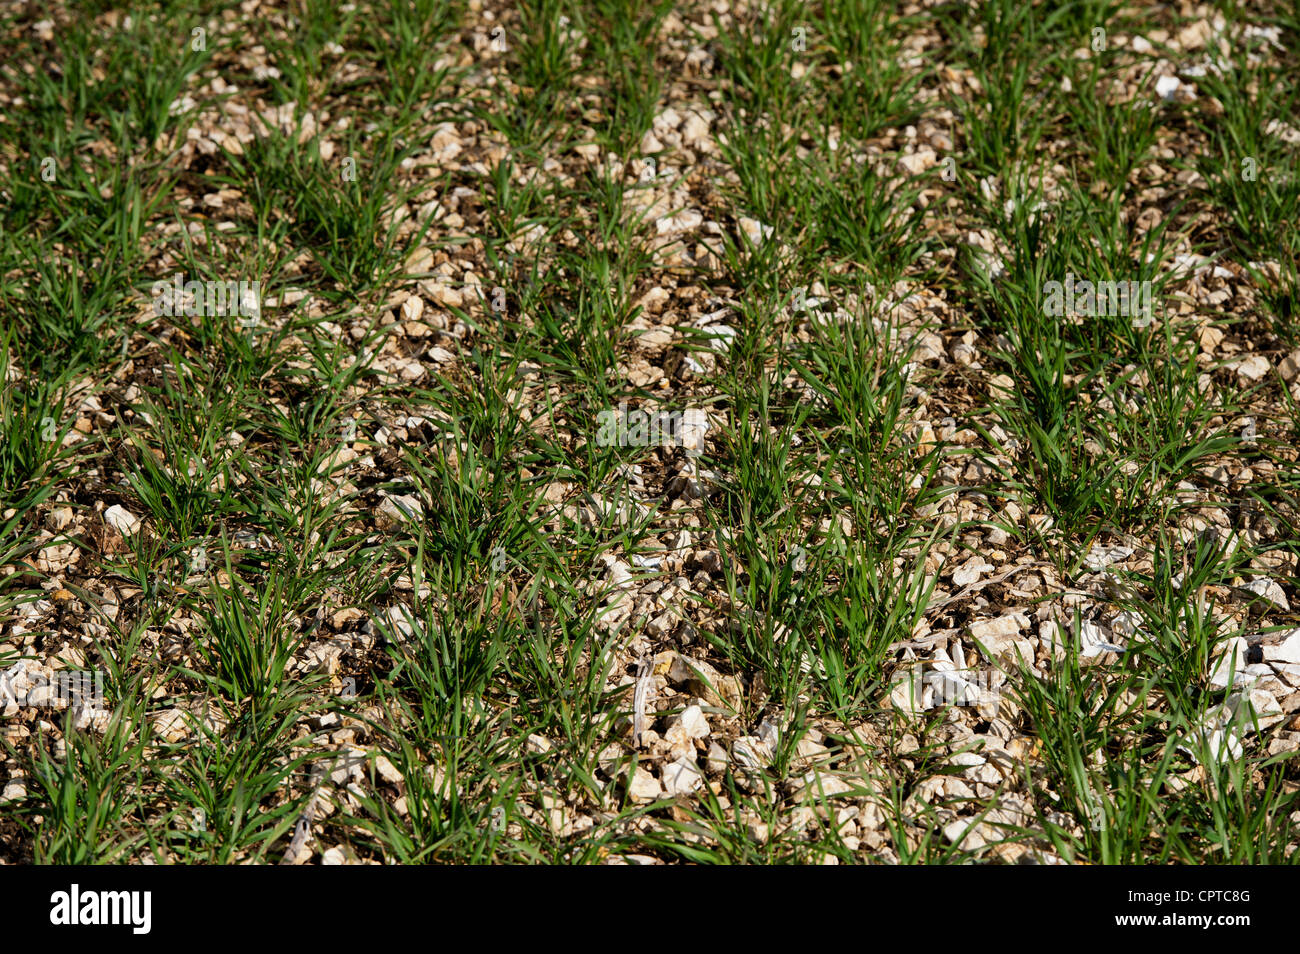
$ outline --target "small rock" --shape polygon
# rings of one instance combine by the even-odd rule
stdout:
[[[191,717],[186,711],[179,708],[171,708],[158,714],[153,718],[155,735],[167,742],[174,743],[183,739],[190,734],[190,721]]]
[[[751,218],[741,217],[739,221],[740,228],[751,248],[756,248],[762,244],[764,240],[771,236],[774,228]]]
[[[699,705],[690,705],[677,717],[688,738],[695,739],[707,738],[710,733],[710,726]]]
[[[330,768],[329,777],[333,784],[340,786],[345,786],[351,782],[361,783],[364,779],[364,768],[368,757],[364,750],[351,746],[342,746],[339,756]]]
[[[1162,76],[1157,79],[1155,86],[1155,92],[1163,100],[1169,101],[1174,99],[1180,86],[1180,80],[1175,76]]]
[[[695,551],[694,560],[696,566],[705,573],[710,574],[718,572],[721,568],[722,564],[721,557],[718,551],[713,549],[703,549]]]
[[[525,746],[526,751],[535,754],[545,754],[551,751],[553,747],[551,742],[545,737],[539,734],[533,733],[528,736]]]
[[[1289,384],[1295,381],[1297,377],[1300,377],[1300,349],[1296,349],[1280,362],[1279,372],[1284,380]]]
[[[114,505],[106,510],[104,514],[104,521],[124,537],[130,536],[138,532],[141,526],[141,521],[120,505]]]
[[[23,778],[11,778],[6,783],[0,795],[0,804],[6,804],[24,799],[27,795],[27,790]]]
[[[1232,695],[1229,701],[1234,717],[1239,720],[1241,729],[1248,732],[1253,731],[1256,724],[1262,730],[1277,724],[1287,718],[1278,702],[1271,693],[1260,689],[1252,689]]]
[[[648,313],[657,314],[661,312],[664,306],[669,300],[670,296],[667,290],[658,286],[654,286],[642,296],[639,302],[640,306]]]
[[[688,758],[683,757],[678,759],[666,767],[663,774],[663,784],[668,796],[673,797],[688,795],[699,789],[703,784],[703,776],[695,762]]]
[[[992,565],[988,564],[982,557],[974,556],[952,572],[952,581],[955,586],[965,586],[970,585],[978,581],[982,575],[994,569]]]
[[[1284,612],[1290,612],[1289,602],[1281,586],[1275,581],[1268,578],[1258,578],[1244,585],[1243,589],[1260,598],[1260,602],[1270,604],[1275,608]],[[1267,610],[1266,606],[1256,604],[1259,611]]]
[[[723,676],[707,663],[673,652],[666,667],[668,681],[676,686],[682,686],[704,700],[706,704],[714,707],[738,709],[742,693],[738,679],[733,676]],[[657,662],[656,670],[661,666]]]
[[[943,832],[946,839],[952,844],[958,845],[963,851],[974,851],[985,846],[987,842],[981,830],[985,828],[983,824],[977,823],[975,819],[961,818],[950,823],[944,827]]]
[[[332,675],[338,672],[343,653],[350,647],[345,640],[331,639],[312,643],[306,648],[303,655],[304,669],[310,673],[319,673]]]
[[[659,780],[644,767],[638,766],[632,776],[629,786],[629,793],[633,801],[645,803],[654,801],[663,796],[663,790]]]
[[[413,275],[421,275],[429,272],[433,265],[433,253],[428,248],[421,246],[415,248],[408,254],[404,264],[406,272]]]
[[[772,749],[761,740],[753,736],[747,736],[737,739],[732,746],[732,755],[735,762],[742,768],[755,771],[760,770],[770,764],[773,756]]]
[[[1271,365],[1266,358],[1261,355],[1253,355],[1235,364],[1235,369],[1238,376],[1248,381],[1258,381],[1267,375],[1271,369]]]
[[[724,772],[730,760],[725,749],[715,741],[710,744],[705,763],[705,770],[711,774],[720,774]]]
[[[1094,545],[1089,551],[1084,560],[1084,567],[1095,572],[1128,559],[1134,552],[1134,548],[1125,546],[1118,546],[1106,547]]]
[[[1212,354],[1226,337],[1222,330],[1212,325],[1207,324],[1198,331],[1198,339],[1201,350],[1208,354]]]
[[[1243,637],[1235,636],[1225,642],[1209,677],[1209,685],[1214,688],[1223,689],[1236,684],[1240,681],[1246,664],[1247,642]],[[1300,654],[1300,642],[1297,642],[1296,651]]]
[[[676,622],[676,617],[672,611],[665,611],[647,622],[646,630],[652,635],[662,637],[668,635],[674,627]]]
[[[930,168],[937,164],[937,155],[931,148],[923,147],[913,153],[900,155],[897,161],[899,166],[910,175],[920,175]]]
[[[46,514],[45,521],[47,526],[51,529],[57,532],[64,530],[72,521],[73,517],[73,511],[71,507],[64,506],[56,507]]]
[[[1267,662],[1300,665],[1300,629],[1294,629],[1286,633],[1273,634],[1261,642],[1262,658]],[[1244,646],[1240,654],[1244,659],[1245,653]]]
[[[1105,652],[1112,652],[1121,653],[1125,651],[1123,647],[1114,642],[1114,637],[1106,627],[1091,621],[1083,621],[1080,630],[1080,635],[1082,647],[1080,654],[1084,657],[1093,657],[1098,656]]]
[[[330,621],[331,627],[336,631],[342,631],[348,628],[352,624],[365,618],[365,613],[360,609],[356,607],[348,607],[339,610],[332,615]]]
[[[1015,636],[1028,626],[1028,619],[1021,613],[1010,613],[996,618],[972,622],[968,628],[969,635],[974,639],[982,641],[1005,637]]]
[[[409,638],[414,635],[419,624],[412,610],[400,605],[395,605],[387,610],[384,615],[384,621],[388,633],[394,638],[399,641]]]
[[[445,307],[454,308],[462,308],[464,303],[464,297],[461,291],[442,283],[435,282],[430,284],[430,292],[435,302]]]
[[[681,128],[682,143],[687,146],[694,146],[698,143],[708,144],[709,136],[709,122],[697,113],[689,112]]]
[[[801,767],[811,767],[827,760],[831,750],[825,745],[809,736],[799,739],[796,745],[796,756],[795,763]]]
[[[376,523],[382,529],[390,529],[404,522],[410,521],[422,515],[422,508],[418,498],[408,495],[386,495],[381,500],[376,510]]]
[[[925,709],[924,697],[925,693],[921,674],[912,672],[895,679],[892,685],[890,699],[892,706],[905,715],[914,718],[924,713]]]
[[[705,438],[709,428],[707,412],[701,408],[688,408],[683,412],[680,429],[681,442],[688,454],[697,455],[703,452],[705,445]]]
[[[704,222],[703,215],[696,210],[688,209],[683,209],[674,214],[663,216],[656,220],[656,230],[658,235],[671,235],[693,231],[699,228]],[[648,311],[657,312],[657,309],[646,308]]]
[[[402,319],[408,322],[418,322],[424,311],[424,304],[423,299],[416,295],[409,296],[401,307],[401,313]]]
[[[404,777],[396,768],[386,756],[380,754],[375,757],[375,767],[379,776],[385,781],[395,785],[401,785],[404,781]]]
[[[793,780],[790,786],[791,793],[795,795],[806,793],[817,799],[826,798],[849,793],[854,791],[854,787],[842,778],[830,772],[821,770],[813,770],[808,772],[800,778]]]

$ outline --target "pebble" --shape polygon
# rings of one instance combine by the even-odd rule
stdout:
[[[955,586],[966,586],[976,583],[984,574],[995,569],[981,557],[974,556],[952,572],[952,581]]]
[[[1174,99],[1181,84],[1178,78],[1174,76],[1162,76],[1157,79],[1155,86],[1155,93],[1163,100],[1170,101]]]
[[[666,767],[663,773],[663,786],[668,796],[673,797],[689,795],[698,790],[703,784],[704,780],[703,776],[694,760],[682,756]]]
[[[132,536],[140,530],[141,522],[137,517],[120,505],[115,505],[104,511],[104,519],[106,523],[124,537]]]
[[[1015,636],[1029,625],[1028,618],[1020,613],[1011,613],[991,619],[977,621],[969,624],[968,632],[971,637],[982,641],[1002,637],[1008,637]]]
[[[1279,634],[1273,634],[1265,639],[1261,644],[1262,657],[1265,661],[1270,662],[1300,665],[1300,628]],[[1244,662],[1244,652],[1239,651],[1239,655]]]
[[[757,248],[769,237],[773,234],[774,228],[751,218],[741,217],[739,221],[741,232],[752,248]]]
[[[696,705],[690,705],[678,717],[679,722],[688,738],[693,739],[704,739],[710,735],[710,726],[700,706]]]
[[[638,766],[633,773],[629,786],[629,794],[633,801],[644,803],[654,801],[663,796],[663,789],[658,779],[643,766]]]
[[[1253,355],[1235,364],[1235,370],[1237,375],[1247,381],[1252,382],[1261,380],[1270,372],[1271,366],[1266,357],[1259,355]]]
[[[1261,599],[1251,608],[1258,612],[1267,609],[1263,603],[1271,604],[1273,608],[1286,612],[1290,611],[1289,602],[1284,591],[1276,581],[1266,578],[1259,578],[1246,583],[1243,588]]]
[[[423,510],[418,498],[410,495],[386,495],[381,499],[376,511],[376,523],[382,529],[391,529],[404,522],[411,521],[422,515]]]

